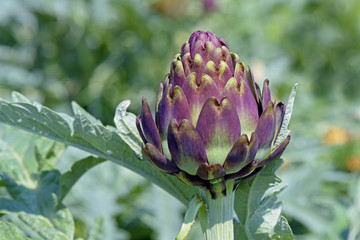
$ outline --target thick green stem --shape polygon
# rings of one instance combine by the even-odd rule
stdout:
[[[234,240],[233,222],[234,200],[235,195],[233,191],[234,182],[231,181],[226,184],[226,193],[225,197],[221,191],[222,187],[222,183],[217,183],[213,185],[216,193],[216,197],[214,200],[214,197],[209,191],[201,190],[201,195],[206,205],[200,210],[200,215],[199,215],[205,240]]]

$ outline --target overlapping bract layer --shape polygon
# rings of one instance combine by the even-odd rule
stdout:
[[[144,152],[153,164],[167,173],[176,175],[182,180],[188,183],[205,187],[209,187],[212,180],[243,179],[249,178],[261,170],[264,166],[280,156],[290,141],[290,135],[275,149],[274,143],[279,132],[285,113],[285,106],[282,102],[277,103],[271,99],[268,80],[264,80],[262,92],[255,82],[251,73],[236,54],[230,53],[227,43],[216,35],[209,32],[197,31],[190,36],[189,41],[182,46],[181,53],[176,55],[171,65],[171,71],[164,83],[160,83],[156,107],[155,122],[152,116],[147,100],[143,98],[143,106],[141,114],[137,119],[137,126],[144,143]]]

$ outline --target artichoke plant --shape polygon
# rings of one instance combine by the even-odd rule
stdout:
[[[268,164],[280,156],[290,141],[289,135],[280,144],[276,141],[284,118],[285,110],[285,105],[272,99],[269,88],[269,79],[263,82],[262,91],[254,79],[250,70],[240,59],[236,54],[230,52],[227,42],[211,32],[196,31],[192,34],[187,42],[183,44],[180,53],[176,55],[171,65],[170,73],[160,85],[157,97],[154,121],[147,99],[143,98],[141,115],[137,117],[137,127],[144,143],[143,149],[147,157],[155,166],[169,174],[175,175],[184,182],[203,188],[213,200],[230,194],[236,188],[236,183],[250,178],[260,171]]]

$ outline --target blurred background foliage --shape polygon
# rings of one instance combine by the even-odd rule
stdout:
[[[293,140],[284,155],[285,162],[279,173],[288,186],[280,196],[284,201],[284,211],[298,239],[360,239],[360,97],[358,93],[360,89],[360,2],[356,0],[335,1],[305,0],[257,0],[251,1],[219,0],[106,0],[0,0],[0,97],[7,98],[15,90],[58,111],[69,112],[71,101],[75,101],[105,123],[113,125],[113,118],[116,105],[124,99],[131,99],[130,111],[139,114],[142,96],[147,97],[153,107],[158,86],[168,72],[171,61],[191,32],[199,29],[212,31],[227,40],[232,51],[251,67],[258,82],[266,78],[270,79],[273,96],[284,102],[294,82],[300,83],[291,126]],[[65,200],[76,220],[76,237],[94,239],[94,231],[103,231],[103,239],[172,239],[175,232],[180,228],[184,207],[161,190],[150,184],[140,177],[111,163],[104,163],[85,175]],[[68,149],[58,163],[61,172],[68,170],[72,162],[83,154],[74,149]],[[191,232],[190,239],[199,239],[196,229]]]

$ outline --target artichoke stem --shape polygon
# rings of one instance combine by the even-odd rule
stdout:
[[[233,191],[234,181],[227,181],[226,186],[226,196],[222,192],[223,186],[222,188],[223,183],[214,183],[220,185],[214,186],[216,197],[214,200],[214,194],[212,194],[207,190],[201,190],[201,195],[205,204],[202,207],[199,212],[199,216],[201,225],[205,240],[234,240],[233,220],[234,202],[235,193]]]

